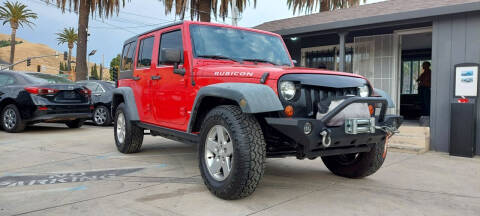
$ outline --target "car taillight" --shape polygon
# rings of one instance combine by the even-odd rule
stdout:
[[[90,96],[92,92],[90,89],[84,87],[80,92],[85,95],[86,95]]]
[[[48,88],[38,87],[25,87],[25,90],[30,93],[32,94],[41,95],[54,94],[59,92],[59,90],[57,89]]]

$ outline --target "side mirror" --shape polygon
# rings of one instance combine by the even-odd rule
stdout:
[[[166,63],[177,63],[177,64],[181,62],[181,55],[182,53],[180,49],[166,48],[162,48],[161,51],[161,62]]]
[[[182,75],[182,77],[185,73],[185,69],[180,69],[178,68],[178,64],[181,63],[183,53],[181,49],[167,48],[162,48],[161,51],[161,57],[160,61],[163,63],[173,63],[174,65],[174,73],[177,74]]]
[[[387,99],[387,108],[394,108],[395,106],[395,104],[389,95],[384,91],[383,90],[374,88],[374,94],[385,98]]]
[[[297,60],[292,60],[293,64],[297,65],[296,64],[298,63]]]

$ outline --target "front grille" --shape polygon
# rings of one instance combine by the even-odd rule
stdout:
[[[314,117],[318,111],[318,107],[317,105],[320,100],[330,99],[331,100],[339,100],[348,95],[358,95],[358,88],[354,87],[355,88],[331,88],[327,87],[309,86],[302,86],[302,93],[305,97],[305,110],[308,117]]]

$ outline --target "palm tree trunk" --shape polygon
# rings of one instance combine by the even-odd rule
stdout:
[[[82,80],[86,80],[87,76],[87,71],[88,71],[86,59],[87,57],[87,43],[88,35],[87,31],[89,18],[90,8],[90,0],[80,0],[79,10],[78,31],[77,53],[76,58],[76,81]]]
[[[331,4],[331,0],[322,0],[320,4],[320,10],[321,12],[326,11],[330,11]]]
[[[10,64],[14,64],[15,47],[16,43],[15,44],[16,40],[16,30],[17,30],[16,28],[12,28],[11,35],[11,39],[10,44],[11,42],[10,57]],[[13,70],[14,68],[14,66],[10,66],[10,70]]]
[[[67,61],[68,61],[67,64],[67,69],[70,73],[71,71],[71,61],[72,51],[72,47],[69,46],[68,56]]]
[[[200,0],[199,5],[199,9],[198,14],[199,12],[200,21],[205,22],[210,22],[211,20],[210,14],[211,8],[211,0]]]

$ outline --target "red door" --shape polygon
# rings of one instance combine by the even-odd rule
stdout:
[[[174,129],[183,130],[186,128],[187,116],[187,106],[185,102],[185,96],[187,92],[188,85],[187,74],[183,75],[175,74],[173,65],[162,61],[160,49],[165,48],[174,48],[183,49],[182,31],[180,26],[170,28],[166,29],[159,32],[159,50],[156,54],[158,55],[155,71],[161,78],[154,92],[155,118],[161,126],[162,126]],[[179,66],[181,70],[183,67],[183,61]]]
[[[135,61],[134,79],[136,83],[135,95],[139,114],[141,121],[149,123],[154,123],[155,119],[153,113],[153,108],[154,104],[152,99],[154,80],[152,80],[152,76],[154,76],[154,64],[152,64],[152,58],[153,50],[155,42],[155,34],[150,34],[139,37],[137,44],[137,49]]]

